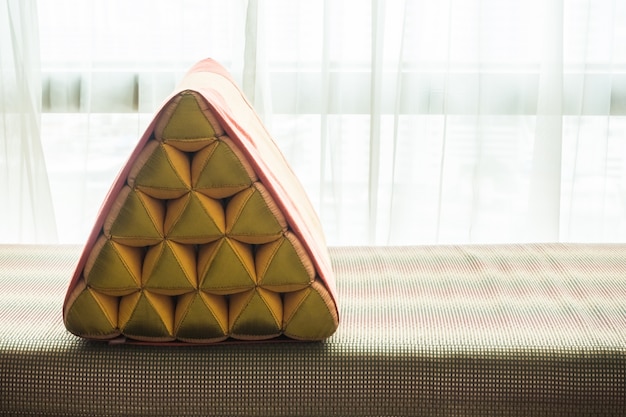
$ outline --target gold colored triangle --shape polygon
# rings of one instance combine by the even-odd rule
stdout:
[[[176,335],[178,339],[197,343],[214,342],[226,339],[228,336],[228,305],[226,300],[223,296],[210,294],[200,291],[198,292],[188,293],[179,297],[177,303],[175,321]]]
[[[168,296],[153,293],[146,291],[141,291],[121,298],[119,308],[119,327],[123,334],[138,340],[151,341],[163,341],[174,340],[173,334],[174,320],[174,303],[172,298]]]
[[[247,292],[235,294],[230,297],[229,314],[229,327],[231,335],[236,338],[246,340],[257,340],[271,338],[280,335],[282,326],[283,306],[279,294],[260,288],[258,288]]]
[[[226,207],[226,235],[243,242],[253,244],[260,244],[269,242],[280,238],[287,228],[287,223],[282,213],[264,186],[260,183],[256,182],[249,188],[234,195]]]
[[[301,340],[319,340],[324,339],[332,335],[336,329],[338,324],[338,317],[335,312],[328,307],[332,305],[332,301],[327,289],[319,281],[315,281],[310,287],[299,291],[284,294],[284,334],[289,337]]]
[[[163,238],[163,225],[165,210],[162,200],[155,199],[137,190],[133,190],[126,185],[121,190],[110,211],[103,228],[105,236],[117,242],[131,246],[146,246],[159,243]]]
[[[220,201],[215,200],[200,193],[193,191],[177,199],[168,201],[164,228],[167,238],[177,242],[189,244],[198,244],[209,243],[218,239],[224,236],[225,222],[224,210]]]
[[[291,232],[287,232],[284,237],[272,242],[257,247],[255,257],[255,262],[258,284],[263,288],[278,292],[287,292],[296,291],[307,287],[312,283],[315,276],[315,269],[308,255],[300,242]]]
[[[247,188],[257,180],[256,174],[245,158],[229,138],[223,137],[196,153],[191,163],[192,181],[194,189],[214,198],[224,198],[229,197]]]
[[[223,238],[215,242],[200,247],[198,254],[198,269],[199,289],[215,294],[232,294],[245,291],[255,287],[256,283],[252,246],[227,238]]]
[[[146,254],[143,267],[143,275],[142,279],[144,288],[154,293],[169,295],[179,295],[195,290],[197,284],[195,252],[192,246],[184,245],[170,241],[164,241],[149,248]]]
[[[183,92],[178,97],[174,98],[164,111],[155,128],[155,135],[157,139],[169,144],[183,151],[190,152],[195,152],[211,143],[221,131],[216,132],[216,123],[209,120],[209,114],[208,107],[196,93],[188,92]]]
[[[106,295],[87,287],[83,282],[82,284],[76,287],[74,291],[73,301],[69,309],[65,313],[65,317],[66,325],[78,333],[94,339],[111,338],[116,337],[121,332],[117,329],[118,311],[118,298]]]
[[[112,296],[117,296],[126,295],[138,290],[141,285],[141,272],[143,257],[143,250],[139,248],[135,247],[126,246],[110,240],[101,235],[96,242],[85,265],[84,272],[85,280],[88,286],[104,294]]]
[[[129,174],[128,184],[152,197],[160,199],[171,199],[180,197],[191,189],[191,173],[189,157],[184,153],[169,145],[150,140],[141,152]]]

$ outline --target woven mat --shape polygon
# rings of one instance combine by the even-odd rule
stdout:
[[[178,347],[133,346],[86,342],[66,332],[61,321],[62,300],[81,248],[72,246],[0,246],[0,415],[151,416],[295,416],[512,415],[625,415],[626,409],[626,245],[598,245],[524,245],[331,248],[330,253],[336,275],[342,321],[335,335],[321,344],[296,342]]]

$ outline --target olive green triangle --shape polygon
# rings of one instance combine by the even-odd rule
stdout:
[[[260,246],[257,250],[257,274],[259,285],[264,288],[283,291],[292,291],[304,288],[312,282],[313,277],[303,264],[291,241],[285,238],[283,238],[274,242]],[[261,258],[259,251],[270,251],[269,256],[269,261],[263,265],[259,263],[258,259]]]
[[[195,255],[193,247],[169,241],[165,241],[149,248],[144,263],[143,280],[145,288],[156,293],[171,295],[177,295],[195,290],[196,280]]]
[[[222,141],[218,141],[202,150],[197,152],[192,162],[192,167],[194,188],[203,191],[216,198],[224,198],[232,195],[250,186],[254,180],[250,175],[243,165],[241,161],[228,144]]]
[[[123,242],[127,240],[132,241],[137,241],[139,245],[154,243],[160,241],[163,237],[162,229],[164,214],[164,208],[162,202],[146,195],[140,191],[130,190],[126,198],[115,219],[113,219],[108,232],[112,238]]]
[[[215,130],[202,111],[194,95],[190,93],[183,93],[163,131],[162,136],[164,140],[171,139],[187,139],[210,138],[215,137]]]
[[[134,179],[134,185],[139,189],[156,198],[171,198],[172,195],[178,196],[186,192],[190,189],[191,181],[190,162],[186,154],[166,144],[159,144],[152,152],[150,156],[137,173]]]
[[[260,289],[230,297],[229,326],[230,332],[233,337],[245,339],[248,338],[256,338],[275,337],[281,333],[282,321],[282,311],[272,311],[268,304],[269,300],[265,300],[264,297],[280,297],[278,294]],[[277,304],[280,305],[280,299]]]
[[[228,316],[227,303],[223,296],[213,295],[200,292],[195,292],[180,296],[177,303],[176,318],[176,335],[178,339],[193,340],[210,340],[226,338],[228,329]]]
[[[117,326],[118,298],[101,294],[89,288],[85,288],[78,296],[67,311],[64,318],[66,327],[71,332],[86,337],[100,338],[110,335],[114,336],[118,334]]]
[[[207,243],[224,236],[225,221],[223,208],[220,202],[199,193],[193,192],[176,200],[172,200],[169,204],[165,223],[167,228],[166,232],[168,239],[186,243]],[[176,219],[170,216],[178,216]]]
[[[284,227],[278,220],[256,187],[252,187],[233,196],[226,209],[226,229],[227,235],[242,241],[250,243],[262,243],[276,239],[284,232]]]
[[[319,294],[317,286],[313,286],[306,289],[291,293],[285,294],[284,301],[284,334],[289,337],[301,340],[322,340],[332,335],[337,328],[338,324],[337,316],[332,313],[325,299]]]
[[[101,237],[97,242],[93,249],[91,255],[95,258],[90,258],[84,271],[86,284],[101,292],[114,296],[124,295],[137,290],[141,284],[141,268],[143,251],[139,248],[126,246]]]
[[[120,303],[120,312],[125,310],[127,317],[122,317],[121,312],[119,317],[121,331],[126,336],[140,339],[167,339],[172,338],[174,317],[173,310],[173,301],[171,297],[157,294],[151,294],[143,291],[136,296],[129,296],[123,297]],[[127,300],[135,304],[129,306],[125,304]]]
[[[224,238],[216,242],[211,244],[204,248],[199,256],[199,263],[202,269],[199,275],[200,289],[217,294],[229,294],[244,291],[254,287],[255,283],[254,261],[252,255],[252,249],[247,245],[230,239]]]

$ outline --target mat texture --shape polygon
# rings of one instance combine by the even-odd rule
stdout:
[[[337,332],[324,342],[309,342],[175,346],[114,345],[83,340],[65,331],[61,315],[64,292],[82,248],[70,246],[0,246],[0,415],[15,416],[379,416],[483,416],[487,415],[528,416],[625,415],[626,406],[626,245],[542,245],[453,246],[329,248],[343,320]]]

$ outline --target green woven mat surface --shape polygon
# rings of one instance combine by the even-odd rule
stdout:
[[[346,247],[330,249],[338,287],[341,321],[338,332],[325,342],[241,344],[181,347],[116,345],[83,341],[65,331],[61,317],[63,298],[81,249],[74,246],[0,246],[0,415],[151,416],[301,416],[516,415],[625,415],[626,407],[626,245],[545,244],[541,245],[501,245],[394,247]]]

